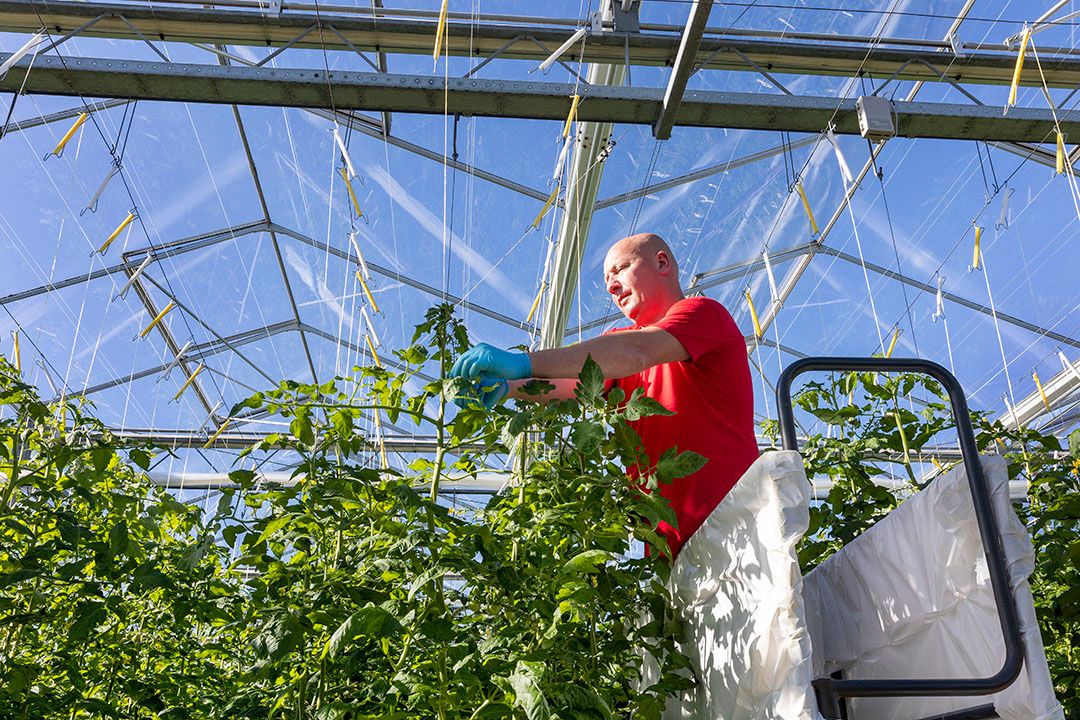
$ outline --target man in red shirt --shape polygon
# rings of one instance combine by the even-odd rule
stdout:
[[[744,339],[727,310],[717,301],[702,297],[686,298],[679,283],[677,265],[666,242],[656,234],[646,233],[624,238],[611,247],[604,262],[606,288],[624,315],[635,324],[571,346],[527,353],[504,351],[482,343],[462,355],[451,370],[454,376],[487,378],[499,386],[485,400],[491,404],[506,395],[529,398],[518,390],[530,378],[543,378],[554,384],[553,398],[572,397],[578,375],[590,355],[603,371],[609,386],[619,385],[628,395],[638,387],[676,414],[669,416],[648,416],[633,423],[653,464],[668,448],[696,452],[709,459],[700,471],[660,487],[676,514],[678,528],[662,523],[658,529],[667,539],[674,556],[758,456],[753,420],[753,394]]]

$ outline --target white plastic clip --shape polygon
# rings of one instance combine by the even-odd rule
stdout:
[[[553,64],[575,44],[583,38],[588,31],[588,27],[581,27],[572,35],[557,49],[535,69],[539,69],[542,73],[547,73]]]
[[[37,52],[36,47],[46,40],[45,31],[40,30],[18,49],[6,60],[0,66],[0,80],[4,79],[11,67],[24,57],[33,49],[36,57]]]
[[[763,250],[763,254],[762,256],[771,294],[773,304],[779,304],[780,300],[775,277],[769,256],[768,255],[767,250]]]
[[[122,288],[111,300],[122,299],[131,288],[143,272],[154,259],[153,254],[148,254],[141,264],[136,269]]]
[[[340,134],[336,125],[333,129],[333,137],[343,159],[346,168],[351,178],[357,178],[358,176],[352,162],[347,148]]]
[[[833,149],[842,175],[847,186],[853,185],[854,180],[853,175],[844,155],[835,136],[832,125],[827,131],[827,138]]]
[[[560,179],[562,175],[566,159],[568,155],[570,147],[574,142],[576,138],[572,135],[568,135],[564,142],[556,163],[552,176],[552,181],[557,183]]]
[[[935,303],[935,311],[931,317],[932,322],[935,322],[939,319],[943,319],[945,315],[945,309],[943,299],[942,287],[945,279],[944,277],[939,275],[937,279],[937,285]]]
[[[112,179],[121,169],[121,165],[114,162],[108,171],[86,206],[80,212],[80,217],[87,212],[96,212],[99,201],[104,192]]]
[[[190,349],[193,344],[193,341],[188,341],[180,350],[175,357],[158,378],[156,382],[160,382],[163,380],[167,380],[170,375],[172,370],[179,366],[185,356],[186,352]]]
[[[1006,185],[1002,190],[1002,201],[998,219],[995,225],[995,230],[1003,228],[1008,229],[1009,227],[1011,218],[1009,212],[1010,201],[1011,197],[1015,191],[1015,189]]]
[[[1080,379],[1080,369],[1078,369],[1076,365],[1069,361],[1062,351],[1058,350],[1057,354],[1064,369],[1071,372],[1079,381]]]

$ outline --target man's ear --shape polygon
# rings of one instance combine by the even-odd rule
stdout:
[[[670,271],[672,266],[670,259],[665,251],[660,250],[656,254],[656,263],[658,272],[663,275],[667,275]]]

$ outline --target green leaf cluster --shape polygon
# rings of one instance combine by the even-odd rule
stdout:
[[[468,336],[448,305],[430,310],[411,345],[384,362],[320,384],[283,382],[240,403],[230,414],[263,412],[289,425],[243,453],[212,513],[179,501],[151,483],[145,471],[158,449],[122,446],[78,403],[43,404],[8,364],[0,362],[0,673],[0,718],[122,717],[127,718],[658,718],[667,695],[686,686],[687,659],[675,647],[681,630],[665,588],[668,560],[630,552],[635,540],[667,548],[652,526],[675,518],[656,488],[701,466],[699,456],[670,454],[650,468],[629,421],[664,409],[642,397],[605,396],[599,368],[588,362],[575,400],[453,410],[467,384],[445,376],[454,357],[468,346]],[[384,423],[410,424],[437,439],[435,451],[397,470],[384,466],[373,424],[376,412]],[[484,503],[462,508],[438,491],[448,484],[507,467],[507,487]],[[248,455],[273,450],[299,459],[289,483],[268,484],[249,468]],[[661,659],[660,680],[651,688],[639,688],[642,649]],[[627,467],[636,467],[637,482],[628,481]]]

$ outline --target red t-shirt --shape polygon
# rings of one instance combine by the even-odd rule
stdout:
[[[677,301],[662,319],[651,325],[668,332],[678,340],[689,355],[688,361],[661,364],[609,383],[620,388],[629,396],[637,387],[645,387],[645,393],[676,414],[669,416],[648,416],[629,424],[641,435],[645,451],[654,465],[665,450],[694,451],[709,459],[699,472],[660,486],[660,493],[668,499],[677,517],[678,529],[662,522],[657,529],[669,542],[673,555],[677,555],[682,546],[757,458],[758,450],[754,431],[753,392],[744,337],[723,305],[709,298],[693,297]],[[608,331],[615,332],[640,329],[636,326]]]

